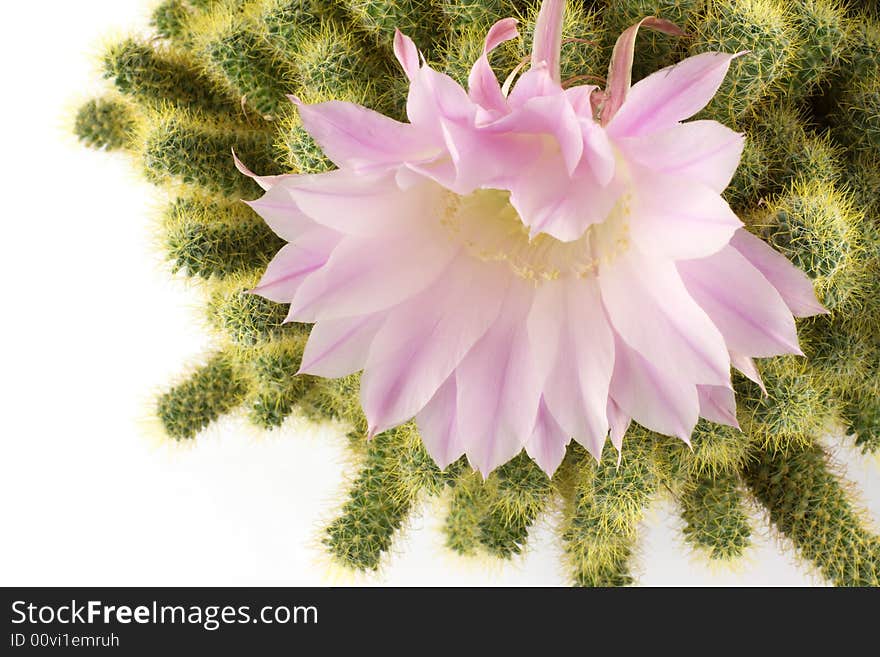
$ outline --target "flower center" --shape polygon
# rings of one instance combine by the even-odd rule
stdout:
[[[628,224],[630,194],[624,194],[603,222],[589,226],[577,240],[565,242],[543,233],[530,240],[528,229],[509,200],[509,192],[500,190],[479,190],[467,196],[459,196],[450,192],[445,193],[445,205],[440,222],[453,239],[460,244],[473,256],[483,261],[505,263],[516,276],[537,284],[566,277],[588,278],[597,275],[600,264],[608,264],[629,247]]]

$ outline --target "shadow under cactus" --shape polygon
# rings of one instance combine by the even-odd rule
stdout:
[[[461,554],[482,551],[506,559],[523,551],[533,521],[549,508],[561,509],[559,532],[572,584],[605,586],[630,584],[642,512],[658,491],[671,491],[680,504],[686,540],[713,559],[730,560],[744,553],[752,532],[744,508],[749,496],[765,508],[773,525],[831,581],[839,585],[878,585],[880,546],[816,439],[836,422],[851,431],[865,452],[880,448],[880,17],[856,4],[827,0],[633,0],[572,3],[566,23],[562,78],[602,79],[614,37],[637,18],[652,14],[678,22],[690,33],[683,39],[651,34],[638,37],[636,78],[698,51],[751,51],[736,64],[705,114],[747,133],[746,150],[727,197],[750,227],[809,273],[831,315],[800,322],[806,358],[779,358],[760,363],[767,391],[745,380],[736,382],[743,433],[701,420],[691,449],[633,426],[627,436],[621,463],[609,448],[599,465],[573,442],[552,481],[523,453],[484,480],[462,460],[441,473],[427,455],[412,423],[365,441],[366,426],[359,407],[357,375],[334,381],[296,376],[309,327],[283,324],[286,308],[246,293],[281,243],[239,199],[256,197],[259,189],[233,167],[231,149],[260,174],[325,171],[331,166],[305,132],[285,94],[296,94],[309,102],[341,97],[402,118],[407,84],[391,58],[391,38],[397,26],[414,38],[437,68],[463,80],[491,22],[510,15],[522,17],[524,37],[492,54],[497,70],[507,72],[527,53],[537,3],[519,0],[163,0],[153,13],[154,39],[127,39],[111,47],[104,58],[108,90],[79,109],[74,129],[86,146],[130,151],[142,164],[149,179],[176,195],[163,220],[170,268],[201,281],[218,349],[157,400],[157,412],[171,437],[187,441],[222,414],[244,405],[256,426],[276,427],[293,412],[348,422],[352,447],[363,463],[339,516],[327,530],[324,543],[336,560],[351,568],[374,571],[419,499],[450,487],[446,546]]]

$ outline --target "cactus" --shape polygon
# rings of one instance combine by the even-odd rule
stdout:
[[[732,561],[747,549],[751,533],[748,503],[758,502],[775,528],[830,582],[841,585],[878,585],[880,548],[848,486],[818,440],[839,427],[866,453],[880,451],[880,16],[866,4],[833,0],[634,0],[568,3],[561,67],[563,81],[603,79],[615,35],[646,14],[678,22],[688,32],[685,38],[645,32],[637,40],[634,80],[688,54],[709,50],[750,51],[735,61],[716,98],[702,113],[747,133],[741,165],[725,195],[748,226],[808,273],[830,314],[798,321],[804,357],[763,358],[757,365],[763,384],[735,376],[740,430],[701,420],[688,446],[632,426],[621,459],[609,446],[598,463],[574,442],[551,480],[523,453],[484,479],[463,459],[441,471],[432,463],[412,422],[367,440],[357,374],[335,380],[296,375],[310,327],[286,322],[287,307],[248,293],[282,243],[240,199],[256,198],[259,187],[235,168],[232,151],[260,174],[327,171],[333,166],[303,129],[287,93],[309,102],[338,99],[356,102],[405,120],[406,80],[390,55],[394,27],[412,36],[432,65],[463,82],[493,20],[512,15],[520,17],[522,37],[498,47],[491,60],[501,80],[528,54],[538,3],[530,0],[166,0],[152,10],[153,37],[128,37],[110,47],[103,58],[107,92],[83,104],[74,118],[74,131],[87,147],[131,152],[148,178],[174,197],[160,220],[170,270],[188,276],[201,288],[217,347],[156,401],[156,411],[170,437],[189,441],[220,416],[241,407],[256,426],[272,430],[293,413],[345,423],[359,468],[339,516],[324,532],[324,544],[334,560],[349,568],[375,571],[420,499],[440,495],[447,501],[446,546],[454,552],[512,559],[526,549],[530,528],[543,513],[554,517],[572,584],[609,586],[635,583],[639,523],[648,504],[663,490],[678,500],[686,541],[712,558]]]

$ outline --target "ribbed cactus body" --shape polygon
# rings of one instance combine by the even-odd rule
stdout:
[[[687,489],[680,501],[682,518],[686,524],[683,530],[684,537],[698,549],[705,551],[710,558],[720,560],[729,560],[741,556],[750,543],[751,530],[745,507],[745,500],[739,485],[739,479],[734,472],[718,476],[707,476],[697,477],[687,483]]]
[[[217,350],[157,400],[157,413],[171,437],[188,440],[217,418],[239,407],[257,427],[276,428],[291,414],[344,422],[361,468],[339,515],[323,536],[333,559],[350,568],[374,571],[422,498],[442,494],[447,501],[446,544],[453,552],[514,558],[526,548],[529,530],[544,512],[554,517],[571,581],[579,586],[632,584],[643,509],[664,490],[679,503],[686,540],[713,558],[732,559],[747,550],[752,530],[745,512],[750,497],[766,508],[772,522],[831,582],[844,585],[877,584],[878,544],[816,440],[840,427],[867,453],[880,449],[880,25],[871,4],[825,0],[632,0],[568,3],[561,60],[562,82],[604,85],[612,44],[621,30],[648,14],[678,22],[688,34],[681,39],[644,30],[637,39],[634,80],[687,56],[711,50],[750,52],[735,60],[721,90],[699,118],[715,118],[747,134],[741,165],[725,195],[751,229],[809,274],[830,315],[798,321],[804,357],[761,359],[755,364],[765,387],[735,375],[740,430],[701,420],[689,446],[632,425],[621,458],[608,446],[599,464],[574,442],[551,480],[523,453],[484,479],[462,458],[442,473],[431,461],[412,422],[366,441],[367,427],[360,405],[359,374],[335,380],[296,375],[310,327],[286,322],[287,308],[249,292],[282,243],[240,199],[254,199],[261,190],[234,167],[232,152],[259,174],[324,172],[334,167],[303,128],[289,93],[308,103],[347,99],[405,121],[407,80],[394,61],[391,45],[395,27],[412,37],[431,65],[464,83],[492,22],[511,15],[521,18],[521,37],[501,45],[490,57],[500,81],[528,57],[539,2],[528,0],[163,0],[152,11],[155,38],[131,37],[109,48],[103,60],[109,91],[80,107],[73,129],[89,146],[130,151],[151,180],[175,197],[162,216],[163,242],[172,271],[191,277],[205,292],[208,324],[215,330]]]

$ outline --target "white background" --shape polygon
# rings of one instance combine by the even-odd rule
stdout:
[[[209,346],[203,329],[198,291],[169,275],[156,245],[155,215],[162,202],[153,188],[140,181],[127,158],[80,149],[68,132],[75,105],[94,91],[99,45],[145,22],[146,6],[139,0],[35,1],[4,6],[4,38],[0,40],[3,209],[0,230],[2,284],[0,394],[2,450],[0,461],[0,585],[313,585],[345,583],[407,585],[561,585],[567,583],[549,521],[541,521],[525,555],[508,564],[484,559],[461,560],[443,550],[442,513],[433,502],[412,522],[377,575],[353,578],[329,568],[319,545],[321,529],[342,501],[347,472],[341,428],[289,421],[281,430],[260,434],[238,417],[224,420],[186,447],[163,441],[149,417],[154,394]],[[735,571],[709,564],[684,548],[672,504],[662,501],[649,512],[640,548],[640,583],[647,585],[789,585],[820,582],[758,518],[755,545]],[[876,463],[843,446],[839,451],[875,520],[880,516],[880,472]]]

